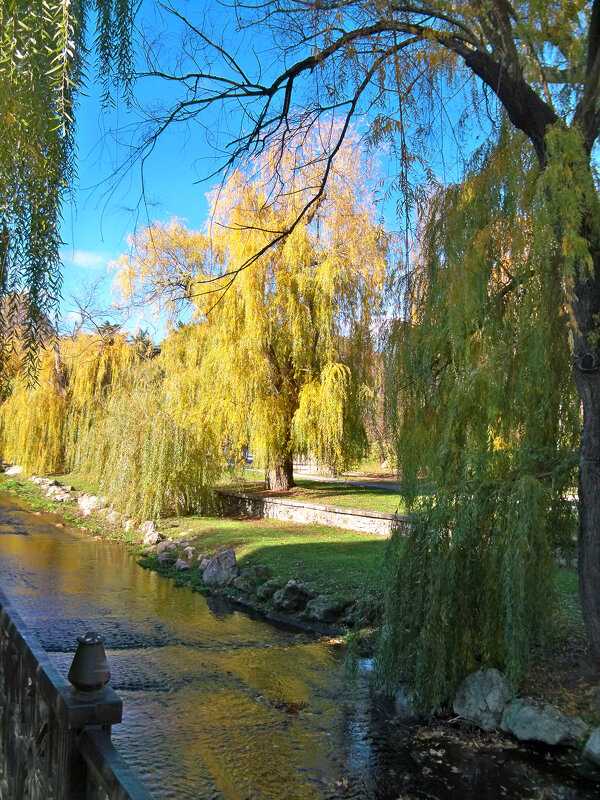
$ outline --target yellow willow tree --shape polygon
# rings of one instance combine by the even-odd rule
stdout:
[[[197,364],[197,337],[181,331],[172,334],[159,357],[150,358],[146,349],[119,332],[110,332],[103,336],[86,334],[58,340],[55,347],[44,351],[37,385],[31,386],[16,376],[9,387],[11,391],[0,407],[0,456],[22,466],[27,473],[56,473],[73,470],[88,475],[122,512],[137,520],[157,517],[170,513],[188,513],[200,508],[214,479],[218,457],[214,456],[219,444],[209,428],[203,428],[194,407],[187,399],[197,395],[197,370],[188,368]]]
[[[125,296],[151,300],[176,312],[181,304],[192,304],[204,333],[198,367],[197,412],[219,430],[227,456],[249,444],[258,461],[266,467],[268,488],[286,489],[293,485],[293,451],[310,450],[335,470],[364,449],[364,434],[360,421],[361,385],[373,347],[369,331],[373,315],[378,311],[390,242],[377,217],[372,191],[370,166],[352,140],[336,156],[326,196],[273,248],[268,247],[274,232],[287,230],[309,198],[306,188],[320,181],[325,164],[314,159],[312,141],[290,154],[265,154],[252,175],[237,170],[223,186],[211,195],[211,223],[208,235],[189,232],[177,221],[140,230],[132,240],[132,253],[118,261],[118,282]],[[279,177],[289,189],[273,200],[269,177],[274,157],[279,159]],[[250,260],[254,263],[241,272],[235,267]]]

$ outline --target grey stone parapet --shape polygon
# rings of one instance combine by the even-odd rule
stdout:
[[[411,519],[410,515],[397,514],[331,506],[283,498],[279,498],[219,488],[214,490],[227,511],[240,512],[255,517],[297,522],[303,524],[321,524],[346,529],[372,533],[377,535],[388,536],[394,531],[407,532]]]
[[[74,690],[52,663],[48,655],[30,632],[6,596],[0,590],[0,797],[16,798],[33,796],[65,800],[150,800],[150,794],[121,758],[110,740],[110,727],[122,720],[122,701],[109,685],[101,691],[85,694]]]

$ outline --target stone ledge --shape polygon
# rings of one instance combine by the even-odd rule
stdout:
[[[379,535],[389,536],[394,530],[400,530],[410,524],[412,518],[407,515],[331,506],[282,498],[246,493],[224,489],[215,489],[215,493],[231,505],[237,505],[239,510],[260,518],[278,519],[306,524],[317,523],[345,529],[370,532]]]

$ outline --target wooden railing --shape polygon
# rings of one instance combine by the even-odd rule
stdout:
[[[52,664],[47,654],[31,634],[4,594],[0,593],[0,798],[11,800],[150,800],[150,795],[119,755],[110,740],[111,725],[122,721],[122,701],[109,685],[100,691],[87,693],[76,692]]]

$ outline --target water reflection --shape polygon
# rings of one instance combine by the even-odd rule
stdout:
[[[200,597],[140,568],[121,546],[80,536],[76,530],[56,528],[57,515],[36,515],[8,495],[0,495],[0,578],[4,589],[64,674],[68,671],[77,634],[92,629],[103,633],[115,688],[124,700],[124,722],[113,729],[114,742],[157,798],[240,800],[342,800],[396,800],[400,798],[467,798],[597,797],[593,783],[573,780],[560,764],[520,752],[504,754],[505,763],[494,753],[469,748],[459,742],[432,742],[424,732],[398,725],[382,700],[372,697],[364,678],[353,682],[340,670],[338,649],[292,631],[277,629],[239,612],[224,600]]]

